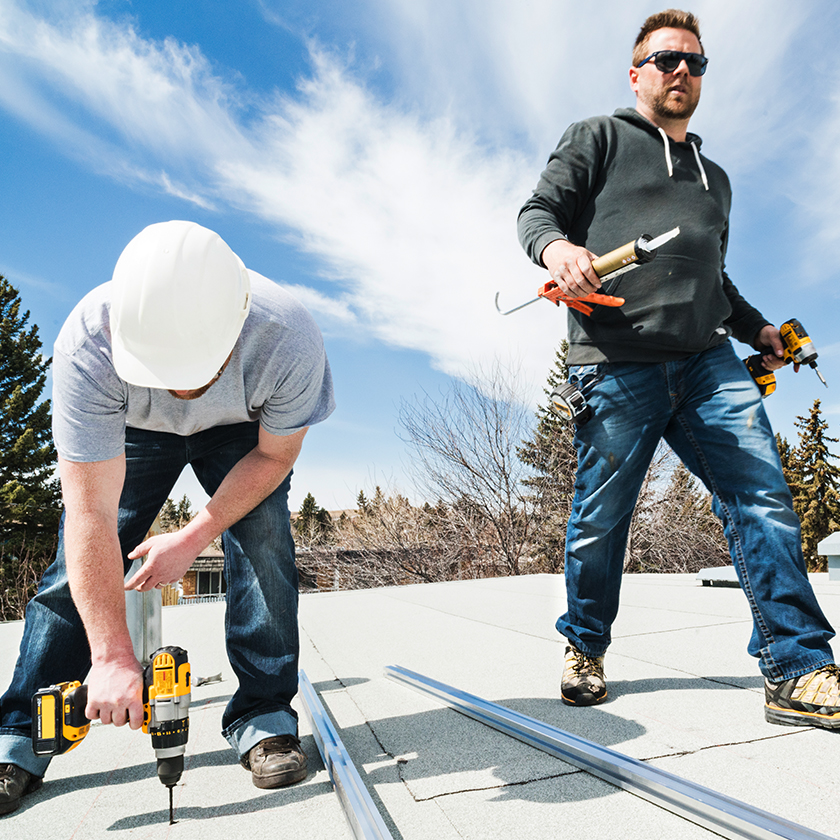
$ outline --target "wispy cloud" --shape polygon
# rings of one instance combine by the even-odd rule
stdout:
[[[544,303],[502,319],[491,304],[498,289],[509,306],[531,297],[544,275],[528,263],[515,240],[515,215],[536,181],[541,164],[568,121],[632,102],[625,77],[633,36],[649,4],[612,1],[593,5],[545,0],[513,5],[502,0],[366,0],[371,19],[388,29],[390,72],[400,81],[400,94],[386,98],[352,64],[313,44],[311,72],[294,93],[258,103],[237,81],[221,78],[198,47],[142,38],[129,23],[116,23],[100,15],[95,5],[62,7],[62,20],[39,18],[19,2],[0,0],[0,103],[99,171],[126,181],[152,185],[203,208],[237,207],[274,224],[278,232],[320,259],[332,295],[297,289],[306,304],[341,323],[353,323],[384,343],[425,351],[439,370],[461,376],[479,361],[499,354],[520,359],[523,369],[540,382],[552,350],[564,332],[562,312]],[[787,83],[786,64],[811,7],[768,0],[757,14],[753,3],[699,0],[694,7],[705,23],[704,37],[719,80],[707,84],[696,127],[714,138],[714,156],[738,174],[802,142],[798,123],[804,116],[796,88]],[[826,217],[814,225],[813,241],[836,240],[837,199],[833,195],[818,202]],[[836,137],[840,126],[840,105],[829,99],[820,123]],[[837,149],[819,148],[836,180],[840,167]],[[800,176],[803,204],[820,185]]]
[[[438,369],[458,376],[476,361],[498,352],[523,358],[526,367],[544,374],[545,360],[560,337],[562,320],[550,305],[531,316],[502,322],[491,304],[496,289],[507,290],[510,297],[530,296],[542,275],[522,255],[515,238],[515,214],[535,179],[533,171],[509,151],[486,151],[445,116],[426,121],[380,101],[337,58],[313,49],[311,78],[302,80],[297,95],[264,103],[262,119],[248,127],[238,119],[236,97],[222,80],[215,78],[198,50],[170,42],[144,42],[131,27],[100,20],[88,11],[56,27],[5,3],[13,11],[0,32],[7,57],[15,51],[33,66],[17,98],[5,104],[49,133],[84,148],[90,133],[103,136],[110,170],[115,176],[162,184],[165,189],[203,206],[227,202],[270,221],[324,263],[323,278],[333,282],[346,318],[352,314],[371,335],[390,344],[425,351]],[[77,129],[71,115],[81,106],[84,123],[97,120],[97,129]],[[40,98],[36,116],[26,111]],[[43,86],[48,94],[34,97]]]

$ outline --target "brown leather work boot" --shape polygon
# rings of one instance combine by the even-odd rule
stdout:
[[[301,749],[299,739],[290,735],[283,735],[264,739],[249,751],[248,755],[239,761],[243,767],[251,770],[253,783],[256,787],[264,789],[276,788],[294,784],[306,778],[308,770],[306,756]]]
[[[13,764],[0,765],[0,815],[13,812],[19,807],[23,796],[36,791],[42,786],[42,779]]]

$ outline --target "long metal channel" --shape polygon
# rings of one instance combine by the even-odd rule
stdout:
[[[335,791],[338,796],[351,831],[356,840],[393,840],[393,836],[385,824],[339,736],[337,731],[304,671],[299,670],[299,689],[304,705],[304,710],[324,764],[327,769]]]
[[[489,726],[559,758],[585,771],[727,838],[758,840],[832,840],[832,838],[759,809],[527,716],[398,666],[387,666],[385,675],[418,691],[435,697],[452,708]]]

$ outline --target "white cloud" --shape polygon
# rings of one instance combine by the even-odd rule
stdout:
[[[323,261],[323,279],[333,284],[334,296],[298,290],[306,304],[345,324],[353,322],[383,342],[427,352],[437,368],[457,376],[491,356],[516,357],[535,382],[543,382],[550,353],[565,330],[563,312],[542,303],[507,318],[498,316],[491,301],[499,289],[506,308],[532,297],[545,274],[529,264],[515,239],[515,214],[537,180],[539,168],[565,125],[573,119],[632,102],[625,75],[633,36],[651,4],[615,2],[588,5],[550,0],[513,4],[499,0],[368,0],[374,19],[391,23],[392,72],[407,84],[395,99],[383,101],[347,66],[326,51],[312,48],[313,71],[294,94],[260,104],[260,119],[245,122],[235,86],[216,75],[198,47],[142,39],[133,28],[98,17],[94,6],[66,15],[59,24],[35,17],[10,0],[0,0],[0,96],[5,107],[114,177],[152,184],[205,208],[230,204],[276,224],[280,232]],[[798,141],[797,89],[785,84],[786,62],[809,8],[767,1],[758,15],[751,3],[701,0],[694,6],[705,23],[704,40],[713,58],[697,128],[714,139],[714,157],[735,168],[757,168]],[[837,102],[824,122],[838,135]],[[815,238],[832,229],[836,213],[814,232]],[[820,206],[837,210],[834,198]]]
[[[312,313],[332,320],[344,326],[358,327],[358,320],[349,303],[341,300],[324,295],[306,286],[295,284],[281,283],[282,286]]]
[[[198,48],[184,46],[171,39],[158,43],[142,40],[130,25],[120,25],[96,16],[94,8],[60,9],[53,20],[40,19],[12,0],[0,0],[0,70],[3,80],[0,97],[5,107],[61,144],[64,151],[87,161],[96,170],[119,178],[154,183],[171,193],[206,206],[196,190],[191,191],[166,172],[161,174],[155,158],[199,181],[200,164],[219,155],[239,154],[244,142],[236,123],[237,102],[231,88],[215,76]]]
[[[528,263],[515,240],[515,215],[530,189],[531,173],[509,153],[481,153],[470,139],[456,133],[448,119],[426,122],[389,110],[352,80],[331,57],[315,54],[316,73],[303,88],[301,102],[284,101],[264,121],[252,159],[219,163],[227,192],[238,191],[243,206],[254,207],[260,215],[296,229],[302,247],[321,256],[327,265],[324,276],[338,285],[361,319],[376,336],[391,344],[429,352],[440,370],[461,375],[471,361],[489,357],[505,344],[505,334],[516,346],[510,351],[542,366],[558,335],[546,330],[547,339],[532,342],[533,322],[527,315],[503,325],[491,302],[496,289],[506,289],[509,296],[532,296],[541,274]]]

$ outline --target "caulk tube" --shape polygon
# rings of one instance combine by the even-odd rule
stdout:
[[[634,264],[642,264],[651,261],[656,254],[655,250],[650,249],[649,244],[653,238],[647,234],[643,234],[638,239],[616,249],[592,261],[593,268],[599,277],[604,277],[616,271]]]

